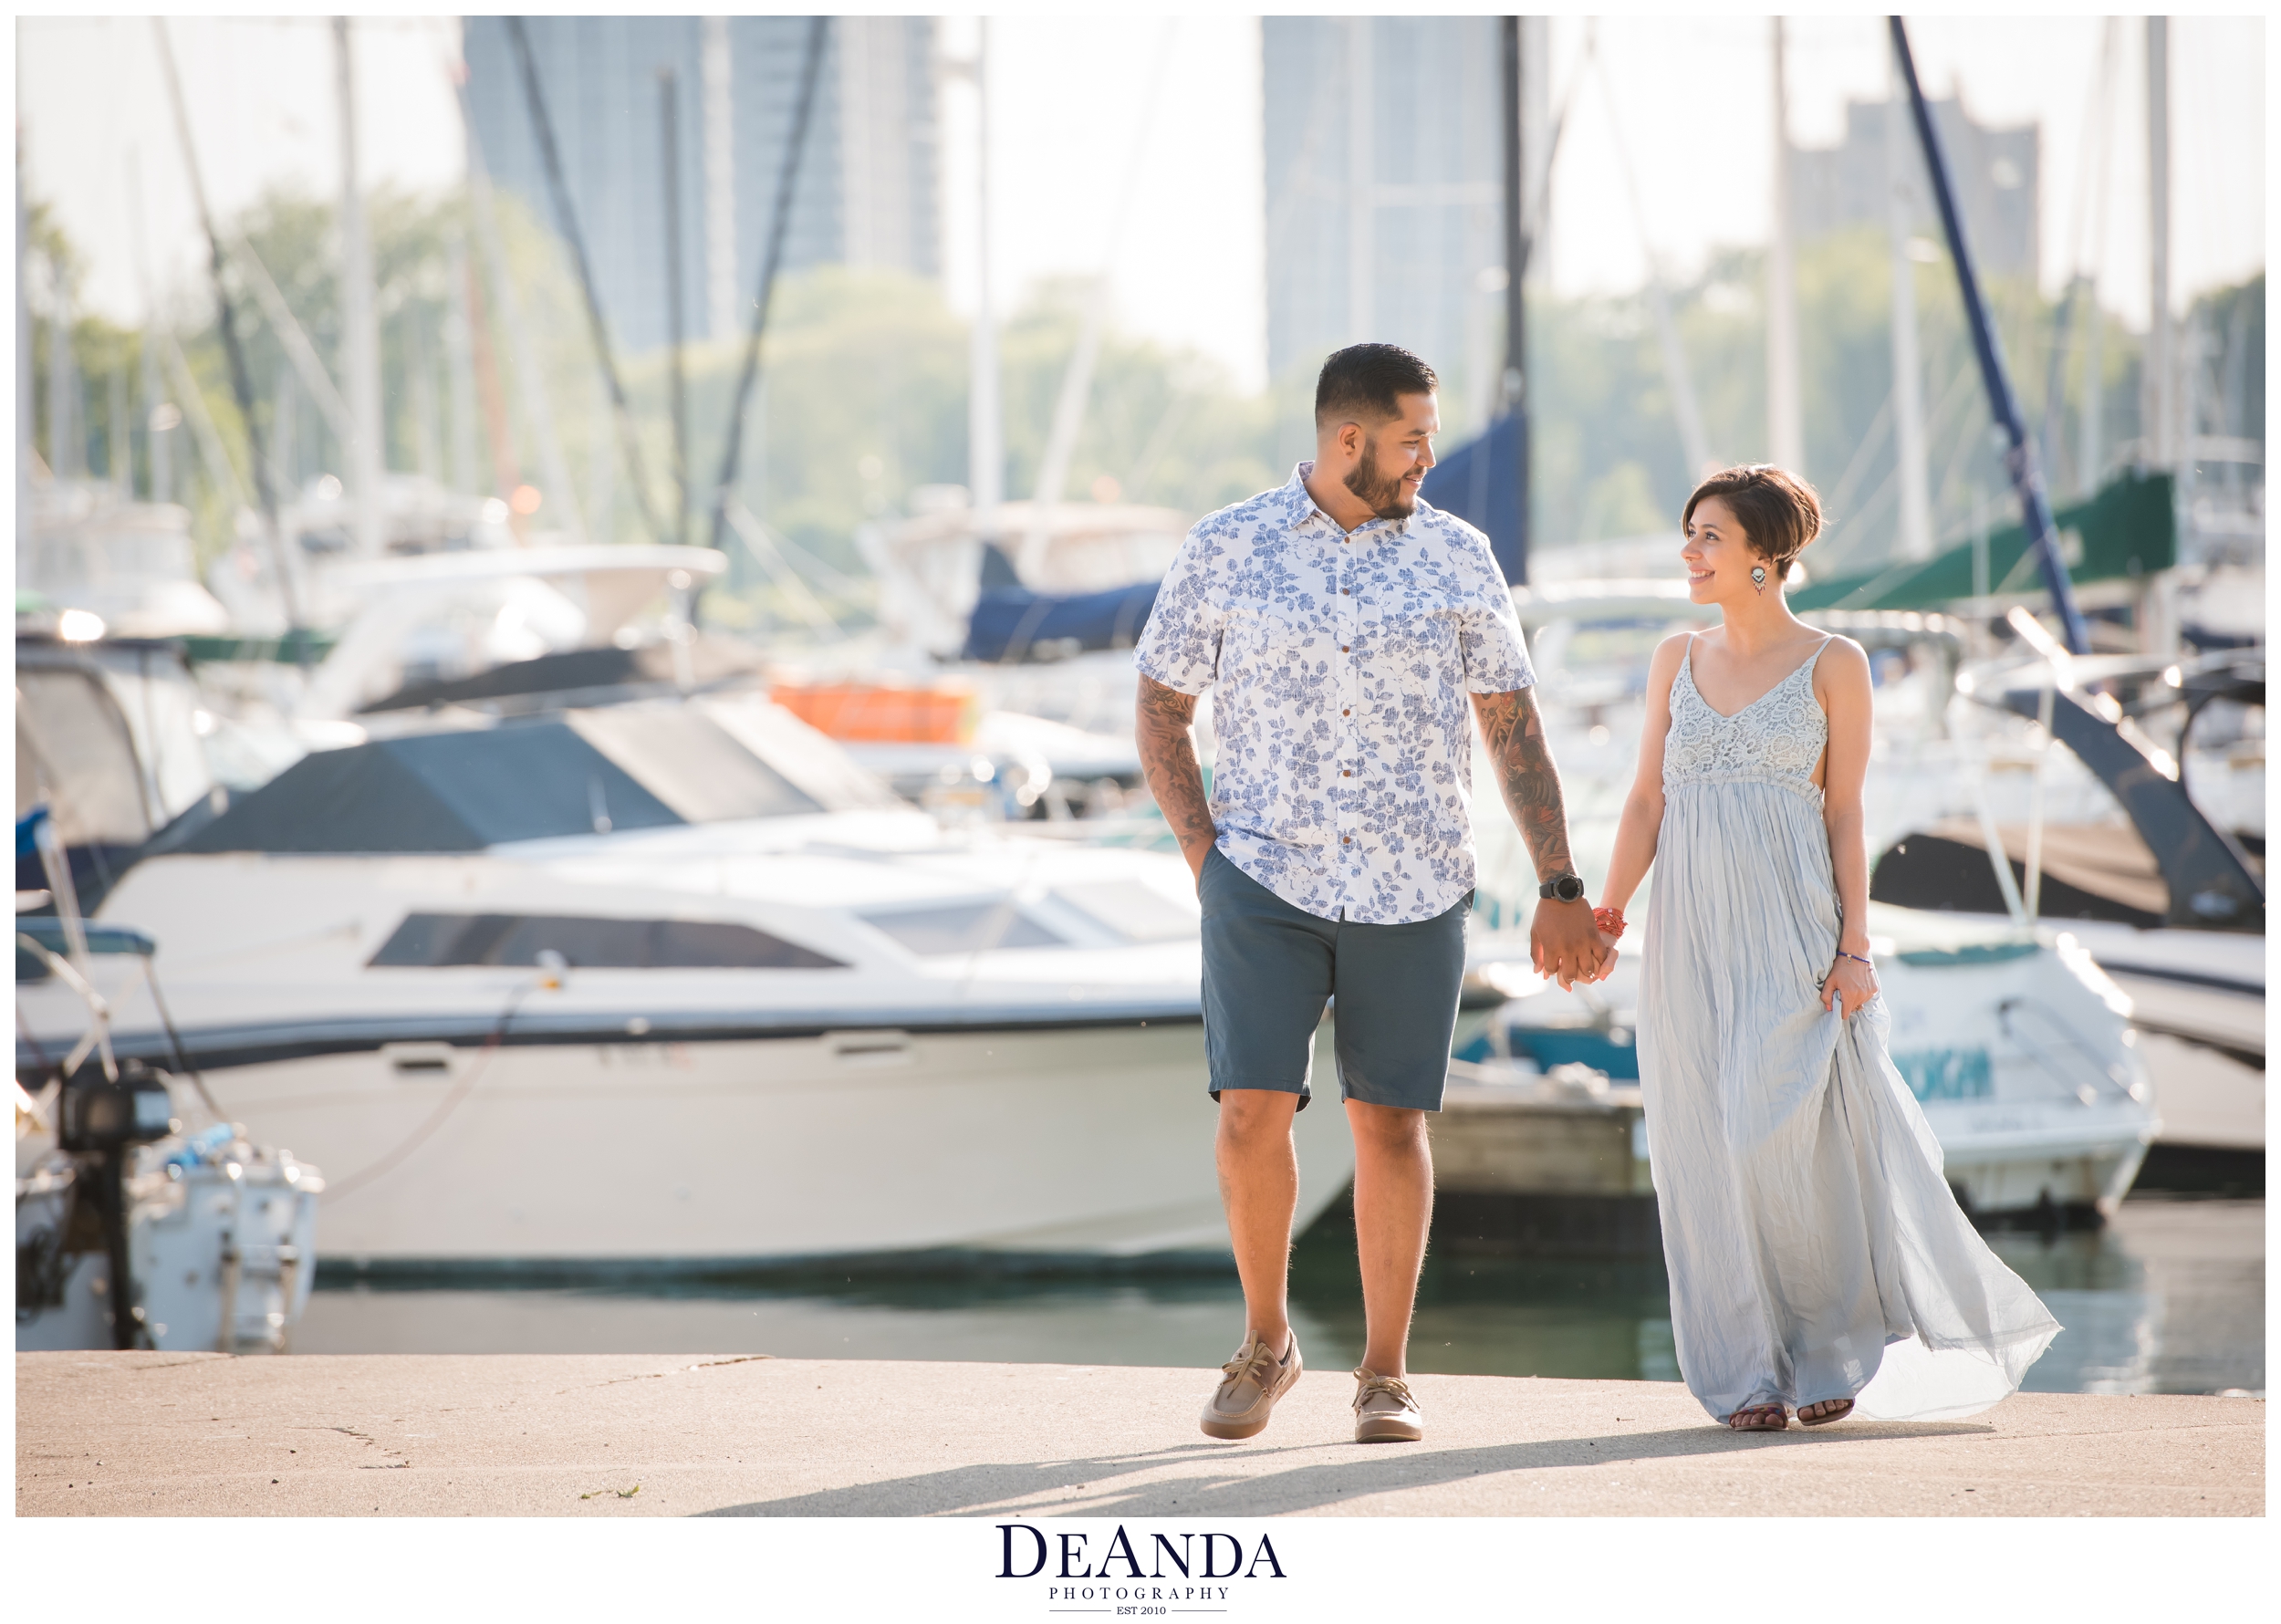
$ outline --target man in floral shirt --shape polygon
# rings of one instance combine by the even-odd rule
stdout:
[[[1284,485],[1209,516],[1193,527],[1163,583],[1139,646],[1138,742],[1150,785],[1196,875],[1203,910],[1203,1006],[1222,1188],[1246,1302],[1246,1338],[1204,1411],[1202,1430],[1218,1439],[1255,1436],[1303,1367],[1288,1322],[1285,1278],[1298,1185],[1292,1119],[1308,1101],[1313,1034],[1334,994],[1338,1079],[1357,1151],[1354,1197],[1368,1340],[1355,1401],[1358,1442],[1418,1440],[1422,1420],[1404,1380],[1410,1318],[1431,1215],[1432,1175],[1423,1119],[1441,1104],[1463,965],[1475,863],[1469,822],[1474,713],[1543,882],[1531,935],[1538,969],[1567,982],[1597,976],[1604,953],[1572,867],[1559,785],[1531,692],[1533,675],[1510,595],[1483,535],[1418,500],[1439,424],[1434,371],[1395,345],[1362,344],[1332,354],[1318,380],[1316,455]],[[1217,754],[1208,798],[1189,731],[1197,697],[1213,688]]]

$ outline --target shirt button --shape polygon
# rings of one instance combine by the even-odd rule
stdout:
[[[1351,844],[1352,837],[1342,837],[1342,844]]]
[[[1340,651],[1344,653],[1349,652],[1349,647],[1342,644]]]
[[[1350,716],[1351,713],[1350,708],[1346,709],[1342,709],[1341,716]]]
[[[1342,776],[1348,777],[1351,777],[1352,774],[1351,770],[1342,770]]]
[[[1342,596],[1346,596],[1350,595],[1349,588],[1341,588],[1340,591]]]

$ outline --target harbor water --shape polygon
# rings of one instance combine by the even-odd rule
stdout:
[[[293,1346],[306,1353],[720,1353],[787,1357],[1216,1366],[1240,1338],[1241,1298],[1233,1272],[1018,1273],[986,1269],[883,1271],[852,1267],[673,1283],[528,1283],[360,1276],[342,1266],[326,1268]],[[2263,1201],[2138,1199],[2100,1230],[1996,1231],[1990,1244],[2039,1292],[2066,1329],[2027,1377],[2028,1390],[2106,1393],[2265,1392],[2265,1216]],[[1665,1278],[1660,1264],[1429,1256],[1412,1334],[1411,1369],[1432,1373],[1677,1380]],[[1326,1223],[1301,1239],[1293,1259],[1292,1318],[1310,1366],[1338,1370],[1359,1360],[1364,1329],[1350,1234]]]

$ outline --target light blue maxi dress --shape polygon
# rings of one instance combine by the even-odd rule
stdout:
[[[1811,780],[1828,735],[1810,676],[1822,651],[1734,717],[1713,712],[1693,686],[1691,641],[1673,684],[1662,772],[1665,798],[1646,935],[1637,1039],[1649,1143],[1670,1279],[1677,1359],[1687,1385],[1715,1420],[1750,1405],[1855,1398],[1858,1414],[1886,1419],[1935,1419],[1974,1414],[2009,1395],[2060,1328],[2028,1286],[1994,1255],[1960,1210],[1943,1177],[1941,1146],[1888,1053],[1890,1017],[1880,997],[1849,1019],[1822,1006],[1820,982],[1833,962],[1841,922],[1820,791]]]

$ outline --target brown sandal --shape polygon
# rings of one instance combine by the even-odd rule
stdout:
[[[1835,1422],[1850,1414],[1854,1408],[1854,1400],[1849,1398],[1819,1401],[1800,1408],[1797,1415],[1801,1427],[1813,1427]],[[1809,1416],[1808,1411],[1820,1412]]]
[[[1746,1407],[1737,1410],[1726,1418],[1725,1424],[1734,1431],[1775,1431],[1786,1429],[1788,1418],[1784,1406],[1777,1402]]]

